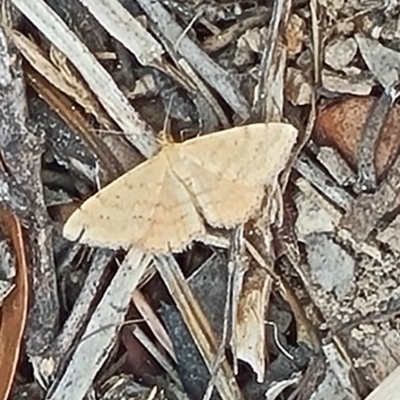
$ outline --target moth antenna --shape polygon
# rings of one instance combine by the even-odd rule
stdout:
[[[157,140],[159,141],[161,145],[168,143],[170,143],[174,141],[170,133],[170,117],[172,105],[172,102],[175,95],[175,93],[173,93],[170,98],[166,112],[166,115],[164,120],[163,127],[162,131],[158,134],[158,136]]]

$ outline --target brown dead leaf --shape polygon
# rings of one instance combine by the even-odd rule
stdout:
[[[316,120],[316,130],[314,138],[319,144],[336,147],[347,162],[354,168],[356,167],[358,146],[363,133],[363,128],[374,104],[377,99],[373,96],[357,97],[354,96],[326,107],[319,111]],[[397,131],[400,121],[400,105],[394,105],[387,118],[379,137],[375,151],[375,165],[378,178],[382,176],[390,168],[394,161],[400,147],[400,137]]]
[[[22,229],[20,224],[17,219],[4,208],[0,208],[0,226],[4,233],[10,240],[15,253],[16,263],[16,269],[15,286],[11,293],[5,298],[1,311],[0,340],[0,399],[7,399],[9,395],[14,379],[20,354],[21,345],[27,317],[28,303],[28,286],[27,255],[25,250]]]
[[[95,116],[97,120],[105,126],[112,128],[104,111],[92,93],[79,75],[68,63],[67,57],[54,47],[50,47],[50,54],[48,55],[34,42],[20,32],[13,30],[11,33],[14,43],[31,66],[49,81],[53,85],[62,92],[69,96],[80,105],[89,113]]]

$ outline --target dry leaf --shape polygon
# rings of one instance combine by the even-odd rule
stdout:
[[[15,287],[5,299],[1,311],[0,340],[0,399],[7,399],[9,395],[14,379],[17,366],[19,359],[23,335],[26,322],[28,307],[28,276],[27,261],[21,227],[15,217],[2,208],[0,210],[0,224],[6,235],[11,241],[12,246],[15,252],[16,262],[16,268]]]
[[[90,113],[94,115],[98,121],[109,127],[109,123],[96,99],[86,85],[73,69],[68,65],[66,56],[52,46],[50,50],[51,63],[47,56],[39,46],[21,33],[14,30],[11,33],[13,41],[30,65],[49,81],[53,85],[61,91],[69,96]]]
[[[89,199],[71,216],[64,227],[64,236],[93,246],[112,247],[129,247],[133,245],[155,253],[183,250],[192,240],[204,240],[206,235],[204,220],[211,226],[230,228],[247,220],[255,209],[260,206],[265,190],[265,185],[276,186],[278,176],[286,164],[297,136],[297,130],[290,125],[279,123],[257,124],[234,128],[190,140],[184,143],[166,143],[159,154],[130,171]]]
[[[234,327],[235,331],[235,356],[239,359],[249,364],[256,376],[257,382],[261,383],[265,375],[265,325],[264,316],[268,304],[272,281],[271,277],[265,269],[258,267],[252,266],[246,273],[243,279],[243,284],[238,301],[237,310],[237,322]]]
[[[329,106],[319,112],[316,121],[316,132],[315,139],[321,144],[332,145],[337,148],[348,163],[353,167],[356,167],[358,146],[362,136],[364,126],[376,98],[371,96],[365,97],[350,97],[344,100]],[[400,124],[400,106],[395,104],[390,112],[381,132],[375,151],[375,165],[378,177],[388,170],[394,161],[400,146],[400,136],[397,132],[397,129]]]
[[[148,157],[154,154],[158,148],[152,131],[130,104],[110,75],[97,60],[94,55],[68,27],[66,23],[43,1],[12,0],[13,4],[50,42],[66,55],[71,63],[78,71],[107,113],[126,134],[128,140],[134,141],[135,146],[144,156]],[[109,18],[114,17],[115,7],[106,7],[109,11]],[[122,7],[119,2],[114,3]]]

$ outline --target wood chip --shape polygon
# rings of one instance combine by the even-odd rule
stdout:
[[[206,232],[204,220],[211,226],[229,228],[246,221],[255,209],[260,206],[266,185],[275,186],[278,176],[285,166],[297,137],[297,130],[290,125],[279,123],[257,124],[234,128],[191,140],[184,143],[166,143],[160,153],[127,173],[86,201],[70,218],[64,227],[64,234],[67,238],[91,245],[111,248],[137,246],[151,252],[160,253],[183,250],[191,241],[204,239]]]
[[[334,40],[327,44],[324,55],[325,63],[333,69],[338,71],[342,70],[350,64],[353,60],[357,52],[357,44],[354,38],[339,38]]]

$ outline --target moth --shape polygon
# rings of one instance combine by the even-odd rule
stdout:
[[[159,153],[126,173],[88,199],[73,213],[64,226],[63,233],[65,237],[93,246],[114,248],[135,246],[152,253],[180,252],[195,240],[202,240],[207,234],[207,226],[230,229],[246,221],[261,203],[266,187],[276,185],[279,174],[285,168],[297,138],[297,131],[292,125],[281,123],[258,123],[224,130],[180,143],[169,142],[164,144]]]

